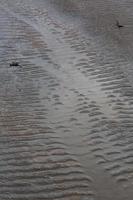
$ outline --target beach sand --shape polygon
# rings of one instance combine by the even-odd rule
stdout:
[[[133,44],[133,26],[132,1],[120,0],[115,1],[105,0],[31,0],[0,0],[0,98],[0,194],[0,200],[81,200],[133,200],[133,141],[132,137],[133,127],[133,58],[132,54]],[[117,25],[117,20],[122,27],[120,29]]]

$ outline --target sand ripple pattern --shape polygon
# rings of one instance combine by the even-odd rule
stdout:
[[[96,42],[92,36],[85,37],[71,27],[66,26],[57,20],[51,17],[46,8],[42,7],[43,3],[38,5],[32,0],[27,3],[26,1],[9,1],[5,0],[0,9],[0,27],[2,27],[0,49],[1,66],[0,71],[0,114],[0,124],[1,128],[0,143],[0,147],[1,151],[0,156],[0,175],[1,179],[0,186],[0,198],[5,200],[10,198],[16,200],[48,199],[79,200],[87,200],[91,199],[109,200],[113,199],[118,200],[132,200],[133,174],[133,142],[132,138],[133,124],[133,86],[129,79],[124,67],[131,68],[131,63],[123,56],[117,56],[116,47],[102,46],[101,42]],[[9,67],[9,63],[13,60],[18,60],[22,63],[20,67]]]
[[[44,90],[45,95],[44,99],[49,102],[49,94],[53,88],[58,87],[58,81],[45,69],[40,66],[31,63],[30,60],[35,57],[41,57],[45,60],[44,64],[47,68],[49,60],[48,54],[50,51],[45,43],[40,39],[40,35],[30,26],[18,20],[1,9],[1,15],[0,26],[2,27],[1,36],[1,52],[0,56],[1,60],[0,77],[0,104],[1,102],[0,119],[1,132],[0,139],[0,180],[0,199],[6,200],[9,199],[19,200],[48,199],[52,200],[59,199],[67,200],[68,199],[93,199],[93,192],[91,187],[92,183],[92,179],[84,173],[83,167],[75,156],[68,150],[66,145],[63,140],[59,137],[57,132],[49,125],[48,121],[50,120],[48,116],[49,112],[49,107],[46,103],[44,106],[41,102],[40,89],[41,91],[41,84],[47,83]],[[10,61],[18,59],[22,66],[16,67],[10,67],[9,65]]]

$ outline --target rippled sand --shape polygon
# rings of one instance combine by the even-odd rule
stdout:
[[[132,47],[132,35],[133,29],[131,1],[122,0],[115,2],[111,1],[85,0],[81,1],[77,0],[37,0],[0,0],[0,114],[0,200],[80,200],[133,200],[133,194],[133,116]],[[116,19],[125,26],[120,30],[116,25]],[[21,63],[19,66],[9,66],[13,61]]]

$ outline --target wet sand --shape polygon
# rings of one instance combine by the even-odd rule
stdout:
[[[113,1],[91,1],[83,0],[82,3],[78,0],[48,0],[3,0],[0,6],[0,86],[0,151],[0,200],[6,200],[10,199],[17,200],[126,200],[133,200],[133,141],[132,137],[133,127],[133,81],[132,36],[133,29],[132,22],[131,1],[118,1],[114,3]],[[122,30],[116,27],[116,22],[117,18],[124,26]],[[21,64],[18,66],[9,65],[14,61]]]

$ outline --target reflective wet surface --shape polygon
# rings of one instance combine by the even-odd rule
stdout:
[[[0,123],[0,200],[6,200],[10,199],[17,200],[60,200],[133,200],[133,115],[132,50],[132,26],[131,22],[132,16],[127,14],[130,9],[130,1],[125,1],[114,3],[108,0],[108,4],[102,0],[100,5],[96,0],[94,2],[90,1],[69,0],[60,2],[59,0],[41,0],[37,1],[33,0],[3,0],[0,6]],[[118,30],[115,25],[117,17],[123,25],[124,24],[123,30]],[[127,5],[123,16],[120,11]],[[19,63],[19,66],[12,65],[13,61]],[[124,28],[130,24],[130,30]],[[96,19],[100,18],[101,22]],[[91,10],[96,11],[91,13]]]

